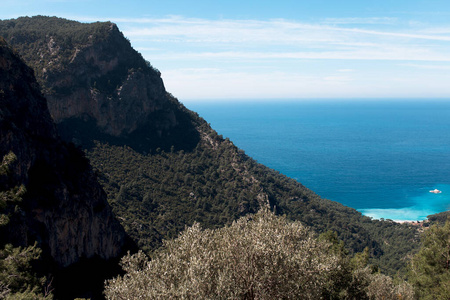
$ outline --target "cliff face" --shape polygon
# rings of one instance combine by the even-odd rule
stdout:
[[[0,182],[0,188],[6,189],[23,184],[27,190],[22,202],[16,209],[8,226],[1,229],[1,243],[11,242],[17,245],[26,245],[37,241],[47,257],[51,258],[58,266],[63,267],[73,264],[83,258],[98,256],[104,259],[116,257],[122,250],[125,236],[123,229],[115,218],[106,199],[106,195],[98,183],[96,177],[82,152],[60,140],[57,136],[56,129],[49,113],[45,99],[40,91],[32,70],[23,63],[10,49],[2,39],[0,43],[0,158],[11,151],[17,156],[17,160],[11,167],[10,179]]]
[[[56,18],[34,17],[0,22],[0,34],[13,46],[17,48],[28,64],[33,67],[47,99],[50,112],[56,123],[73,118],[94,122],[102,132],[116,137],[127,134],[157,118],[165,122],[152,122],[152,129],[161,133],[178,125],[174,110],[168,103],[166,92],[159,72],[150,66],[132,47],[113,23],[99,23],[85,24]]]
[[[156,72],[149,72],[146,65],[140,65],[134,61],[140,58],[138,53],[134,52],[115,25],[106,23],[107,27],[105,39],[100,42],[89,41],[85,44],[77,45],[74,53],[70,56],[70,60],[62,63],[64,68],[44,68],[41,80],[45,84],[50,112],[57,123],[72,117],[94,119],[99,127],[106,133],[116,136],[129,133],[145,123],[155,111],[164,110],[165,92],[162,80]],[[41,50],[42,55],[49,57],[49,63],[62,56],[62,47],[58,47],[57,40],[50,39],[52,46]],[[168,127],[175,125],[175,119],[169,119]],[[114,80],[110,79],[112,72]]]

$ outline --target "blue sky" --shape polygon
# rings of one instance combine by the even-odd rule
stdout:
[[[436,0],[419,1],[415,0],[341,1],[336,0],[220,1],[192,1],[171,0],[161,1],[29,0],[2,0],[0,19],[8,19],[23,16],[43,15],[56,16],[86,22],[109,20],[116,23],[135,48],[161,72],[168,91],[184,102],[200,100],[209,101],[221,99],[300,99],[333,98],[357,99],[366,98],[437,98],[450,99],[450,1]]]

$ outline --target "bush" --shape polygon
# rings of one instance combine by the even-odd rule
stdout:
[[[106,296],[110,299],[140,298],[153,299],[188,298],[197,299],[232,299],[236,298],[251,299],[293,299],[301,295],[306,299],[318,299],[326,285],[326,275],[340,269],[339,258],[325,251],[329,245],[314,238],[309,230],[298,222],[289,222],[284,218],[278,217],[264,209],[255,215],[241,218],[228,227],[214,230],[202,230],[198,223],[187,229],[175,240],[165,242],[163,249],[155,253],[153,259],[149,262],[142,252],[132,256],[128,255],[121,262],[127,274],[123,277],[107,281]]]
[[[142,252],[124,257],[121,264],[126,272],[124,276],[107,281],[105,294],[108,299],[325,299],[412,299],[412,293],[408,286],[394,285],[391,278],[380,274],[373,274],[367,266],[363,268],[353,262],[344,254],[342,246],[328,242],[326,238],[317,239],[309,229],[298,222],[292,222],[283,217],[277,217],[267,209],[261,209],[257,214],[240,218],[229,227],[202,230],[198,223],[186,229],[175,240],[165,241],[161,249],[153,253],[151,261]],[[398,298],[405,289],[410,293],[404,297]],[[382,294],[377,293],[380,289],[384,289]],[[353,264],[358,269],[352,270]]]

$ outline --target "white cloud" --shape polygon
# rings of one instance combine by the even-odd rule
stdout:
[[[382,48],[378,49],[354,49],[346,51],[342,50],[314,52],[313,51],[305,52],[240,52],[236,51],[222,52],[214,52],[166,53],[153,56],[154,59],[175,60],[181,60],[220,59],[233,59],[237,60],[244,59],[258,60],[275,59],[315,59],[338,60],[383,60],[406,61],[431,61],[450,62],[450,53],[446,54],[434,53],[427,53],[416,49],[404,48],[397,48],[385,49]]]
[[[424,76],[418,73],[392,74],[380,72],[364,73],[358,70],[357,76],[351,73],[339,73],[335,71],[314,73],[309,71],[284,71],[260,70],[256,72],[252,70],[248,71],[229,71],[222,69],[210,68],[188,68],[184,69],[171,69],[163,72],[163,78],[167,89],[183,101],[221,99],[274,99],[289,98],[293,99],[310,98],[359,98],[363,97],[376,98],[438,98],[444,95],[450,95],[450,87],[447,83],[450,79],[450,75],[437,78]]]
[[[363,60],[436,61],[450,61],[450,36],[434,34],[417,33],[405,31],[385,31],[356,28],[348,28],[323,24],[312,24],[278,19],[266,21],[250,20],[219,20],[189,19],[178,17],[164,19],[122,20],[126,22],[124,34],[132,40],[141,43],[164,45],[169,51],[164,51],[154,54],[165,59],[187,59],[212,58],[221,59],[225,58],[244,59],[324,59]]]
[[[141,48],[155,48],[154,52],[165,53],[171,52],[165,59],[177,59],[183,56],[187,58],[202,57],[212,57],[223,58],[235,54],[237,59],[241,58],[256,57],[260,58],[323,59],[389,60],[438,61],[448,61],[450,57],[450,36],[441,34],[446,33],[448,29],[426,28],[410,30],[397,30],[383,31],[375,29],[350,28],[339,26],[340,22],[356,24],[362,23],[375,25],[379,23],[394,22],[394,18],[359,18],[327,19],[322,23],[315,24],[279,19],[265,21],[257,20],[213,20],[186,18],[178,16],[173,16],[165,18],[117,18],[110,21],[121,23],[120,27],[126,36],[137,43],[148,44]],[[330,21],[334,21],[337,25],[333,26],[328,25]]]
[[[436,29],[422,30],[423,34],[408,32],[385,31],[331,26],[326,23],[320,24],[311,24],[280,19],[266,21],[252,20],[221,20],[189,19],[178,17],[163,19],[112,19],[111,21],[131,24],[135,23],[140,25],[138,27],[130,25],[126,33],[130,36],[176,36],[190,38],[208,37],[215,41],[219,37],[226,41],[240,41],[244,40],[259,41],[276,41],[285,40],[290,43],[297,40],[328,41],[338,41],[340,37],[349,37],[348,34],[352,34],[356,37],[376,35],[381,36],[412,39],[434,40],[441,41],[450,41],[450,37],[437,34],[440,33],[449,33],[443,29]],[[152,26],[146,27],[142,26],[142,24],[147,24]]]
[[[399,64],[399,66],[403,66],[408,67],[420,69],[437,70],[443,70],[445,71],[450,70],[450,65],[430,65],[418,64],[408,63],[406,64]]]
[[[398,22],[398,18],[386,17],[373,17],[367,18],[354,17],[350,18],[326,18],[323,23],[330,24],[386,24],[384,25],[389,24],[389,25],[394,24]]]
[[[360,18],[326,19],[316,23],[281,19],[266,20],[196,19],[177,16],[170,16],[165,18],[127,18],[113,19],[136,48],[162,72],[167,89],[181,99],[242,98],[365,97],[430,97],[450,95],[449,76],[435,75],[432,70],[447,70],[450,59],[450,26],[428,28],[422,23],[416,22],[409,25],[394,18]],[[427,72],[412,72],[406,68],[428,70]]]
[[[339,82],[349,82],[354,80],[351,77],[347,76],[328,76],[324,77],[325,82],[326,81]]]

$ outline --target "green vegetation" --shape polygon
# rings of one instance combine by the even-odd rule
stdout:
[[[11,182],[11,166],[17,159],[16,155],[11,152],[4,156],[0,168],[0,266],[0,299],[51,299],[50,290],[44,288],[46,281],[45,277],[39,278],[33,270],[32,263],[39,259],[41,252],[36,243],[32,246],[24,247],[15,247],[11,244],[5,244],[3,229],[7,226],[11,218],[21,214],[20,202],[26,191],[24,186],[9,188],[8,186]]]
[[[163,247],[153,253],[150,261],[142,252],[122,258],[122,266],[127,272],[125,276],[108,281],[105,292],[108,299],[413,299],[413,289],[406,283],[394,284],[391,278],[374,272],[364,263],[368,260],[362,259],[358,256],[351,260],[346,256],[339,244],[326,241],[334,238],[332,233],[317,239],[312,232],[298,222],[289,221],[283,217],[278,217],[263,207],[257,214],[243,217],[226,227],[214,230],[202,230],[198,223],[184,230],[176,239],[165,242]]]
[[[60,95],[67,95],[80,86],[89,86],[103,93],[110,94],[117,86],[133,69],[150,70],[159,74],[142,56],[133,49],[128,41],[117,40],[117,35],[111,34],[112,30],[118,32],[116,25],[110,22],[82,23],[55,17],[36,16],[34,17],[25,17],[9,20],[0,20],[0,34],[14,49],[18,51],[27,64],[33,68],[37,79],[45,94]],[[80,82],[71,82],[69,86],[63,84],[57,88],[51,87],[47,83],[59,82],[65,72],[78,72],[73,68],[67,68],[68,65],[72,64],[79,53],[87,47],[96,43],[100,43],[110,48],[110,55],[100,58],[106,61],[121,54],[122,63],[112,72],[106,72],[108,76],[102,76],[105,71],[85,64],[90,76],[84,77],[80,76]]]
[[[447,211],[439,213],[432,215],[427,216],[427,217],[429,221],[428,223],[431,224],[445,224],[445,223],[449,218],[450,220],[450,210],[448,211]],[[424,225],[429,225],[426,223],[424,223]]]
[[[419,252],[415,255],[411,261],[410,270],[410,281],[414,286],[419,299],[436,299],[440,300],[449,299],[450,295],[450,219],[448,219],[444,226],[437,224],[432,226],[425,231],[422,241],[422,245]]]
[[[416,247],[418,239],[416,229],[406,224],[398,224],[391,221],[377,221],[363,216],[355,210],[334,202],[322,199],[299,183],[254,161],[230,142],[218,135],[203,120],[198,120],[196,114],[190,113],[202,137],[201,142],[191,151],[153,149],[146,154],[139,152],[128,146],[112,145],[106,142],[98,142],[86,152],[97,172],[115,212],[128,233],[138,243],[139,247],[148,253],[160,246],[163,239],[173,238],[188,225],[198,222],[205,228],[217,228],[231,223],[240,217],[250,213],[255,213],[261,207],[269,205],[280,215],[286,215],[289,219],[300,221],[319,233],[335,231],[351,253],[363,251],[367,246],[372,261],[389,274],[393,274],[406,266],[406,256]]]
[[[32,262],[40,259],[41,250],[36,245],[23,248],[21,247],[14,247],[10,244],[6,244],[3,249],[0,249],[0,299],[52,299],[50,286],[45,290],[46,279],[45,277],[39,278],[32,269]]]
[[[35,71],[38,78],[42,77],[43,69],[51,64],[54,69],[60,68],[73,57],[79,46],[91,43],[95,40],[100,40],[107,36],[108,27],[103,23],[98,22],[89,24],[89,25],[73,21],[52,17],[38,16],[33,18],[27,17],[11,20],[5,20],[0,22],[0,31],[5,39],[19,51],[24,59]],[[34,58],[37,52],[41,55],[41,59],[37,62]],[[54,53],[54,55],[48,55],[44,49]],[[58,45],[54,49],[53,45]]]

